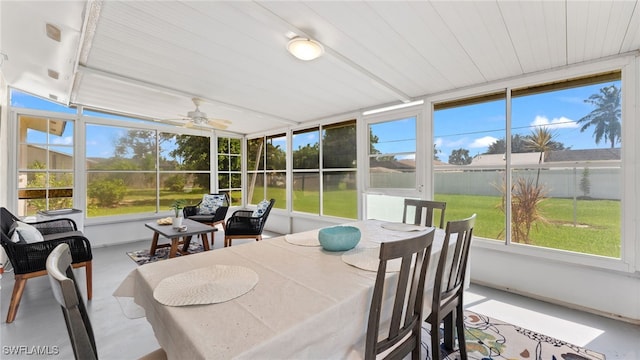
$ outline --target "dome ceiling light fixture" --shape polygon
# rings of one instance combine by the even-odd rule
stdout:
[[[287,45],[287,49],[292,55],[301,60],[308,61],[316,59],[324,53],[324,49],[322,45],[318,42],[314,40],[306,38],[300,37],[294,37],[289,41]]]

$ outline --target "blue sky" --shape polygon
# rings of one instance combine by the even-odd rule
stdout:
[[[601,88],[613,84],[620,87],[620,81],[519,97],[512,99],[512,130],[514,134],[527,135],[538,126],[545,126],[555,134],[555,140],[572,149],[608,148],[611,144],[605,143],[595,144],[591,127],[582,133],[577,121],[593,110],[593,105],[584,102],[590,95],[598,93]],[[467,149],[472,156],[485,152],[490,144],[505,137],[505,101],[494,101],[492,102],[436,111],[434,115],[434,144],[440,152],[438,156],[443,161],[447,161],[452,149]],[[415,148],[415,118],[407,118],[396,121],[372,125],[372,132],[380,138],[376,148],[383,153],[400,153],[410,151]],[[87,136],[87,153],[89,157],[100,156],[108,156],[115,138],[122,135],[122,129],[106,127],[100,127],[103,131],[94,131]],[[16,91],[12,91],[12,106],[30,108],[75,114],[76,110],[72,109]],[[293,149],[318,142],[319,133],[316,131],[293,136]],[[72,133],[70,126],[61,137],[52,138],[51,144],[67,145],[72,143]],[[274,144],[285,148],[285,138],[274,139]],[[41,142],[32,136],[37,133],[33,131],[29,141]],[[119,116],[111,116],[114,118],[127,119]],[[92,113],[104,117],[106,114]],[[404,158],[413,156],[398,156]]]
[[[580,126],[576,122],[594,109],[593,105],[583,102],[590,96],[599,92],[601,88],[614,84],[620,89],[620,82],[612,82],[526,96],[512,99],[512,134],[529,135],[537,126],[544,126],[555,134],[554,140],[560,142],[574,150],[600,148],[609,148],[610,144],[602,142],[596,146],[592,127],[580,133]],[[493,102],[437,111],[434,115],[434,135],[436,148],[440,150],[439,156],[441,160],[446,162],[452,150],[459,149],[468,149],[471,156],[486,152],[489,145],[498,139],[505,138],[505,101],[493,101]]]

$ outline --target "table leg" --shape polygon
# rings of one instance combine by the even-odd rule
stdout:
[[[204,251],[208,251],[210,249],[209,246],[208,238],[207,233],[202,233],[204,234],[201,234],[202,243],[203,245],[203,249]]]
[[[186,236],[184,237],[183,238],[183,245],[182,252],[184,253],[188,253],[188,251],[192,237],[193,236]]]
[[[175,237],[171,239],[171,246],[169,256],[169,258],[173,258],[176,256],[178,245],[180,239],[179,237]]]
[[[154,256],[157,248],[158,238],[159,240],[159,234],[156,232],[154,232],[154,233],[150,250],[150,256]]]

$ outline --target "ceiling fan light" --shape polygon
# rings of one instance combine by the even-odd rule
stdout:
[[[307,61],[315,59],[322,55],[324,53],[324,49],[322,45],[316,41],[307,38],[295,37],[288,42],[287,47],[288,50],[292,55],[301,60]]]

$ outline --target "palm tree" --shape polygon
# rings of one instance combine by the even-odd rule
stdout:
[[[621,141],[621,126],[620,122],[621,116],[621,97],[620,90],[614,84],[600,89],[600,94],[594,94],[584,101],[594,105],[596,109],[576,122],[582,125],[580,131],[583,132],[589,127],[594,126],[594,137],[597,145],[604,139],[611,144],[611,148],[614,148],[615,143]]]
[[[543,159],[544,153],[548,151],[553,149],[553,139],[556,135],[545,127],[537,127],[530,135],[525,138],[525,147],[529,150],[541,153],[539,154],[539,166]],[[535,186],[537,189],[539,180],[540,172],[540,168],[538,168]]]

